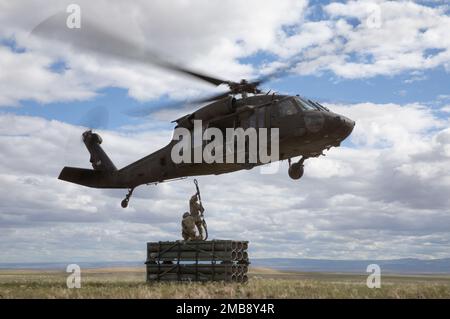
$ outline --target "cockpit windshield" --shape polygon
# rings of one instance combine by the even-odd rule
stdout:
[[[316,102],[309,100],[304,99],[298,96],[297,96],[294,98],[298,105],[304,110],[316,110],[329,111],[328,109],[324,107],[320,104]]]
[[[318,110],[320,109],[316,106],[297,96],[294,99],[300,107],[304,110]]]
[[[328,111],[330,110],[319,103],[314,101],[308,100],[308,101],[316,106],[320,109],[324,111]]]
[[[318,104],[320,107],[328,112],[330,112],[330,110],[328,108],[317,102],[315,103]]]

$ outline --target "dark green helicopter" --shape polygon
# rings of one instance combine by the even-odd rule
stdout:
[[[202,129],[215,128],[225,133],[230,128],[278,129],[278,160],[289,160],[289,176],[294,179],[302,178],[305,159],[323,155],[323,151],[340,144],[353,130],[355,123],[344,116],[334,113],[317,102],[297,96],[263,93],[259,87],[264,83],[288,73],[298,61],[277,69],[272,73],[254,81],[242,80],[238,82],[228,81],[194,71],[166,61],[151,51],[136,45],[126,38],[121,38],[94,24],[84,13],[83,28],[70,30],[66,26],[67,12],[59,12],[39,24],[31,33],[32,35],[72,46],[73,51],[80,48],[107,56],[125,58],[132,62],[145,63],[193,77],[216,86],[225,85],[229,87],[228,92],[191,102],[191,104],[204,105],[193,112],[175,120],[176,127],[192,131],[196,120],[202,120]],[[260,161],[252,162],[246,160],[242,162],[219,162],[209,163],[205,161],[190,163],[175,163],[172,159],[172,149],[179,142],[173,139],[166,146],[147,156],[121,169],[117,169],[101,147],[102,138],[90,130],[83,133],[82,138],[89,152],[93,169],[64,167],[60,174],[59,179],[85,186],[97,188],[121,188],[128,189],[128,193],[122,203],[122,207],[126,207],[134,189],[139,185],[155,183],[191,176],[216,174],[222,174],[255,167],[264,164]],[[300,160],[291,164],[291,159],[300,156]],[[248,153],[248,148],[243,151]]]
[[[340,144],[353,130],[355,123],[346,117],[332,112],[317,102],[297,96],[262,93],[258,87],[272,76],[250,82],[243,80],[239,82],[225,81],[170,64],[170,69],[185,73],[215,85],[229,85],[229,91],[212,97],[196,101],[197,103],[212,102],[176,120],[176,128],[182,127],[192,131],[194,127],[194,120],[201,120],[203,129],[214,127],[225,133],[227,128],[265,128],[269,129],[278,128],[279,134],[279,160],[289,160],[289,176],[293,179],[301,178],[304,171],[304,161],[309,158],[323,155],[323,151]],[[260,162],[251,163],[247,160],[243,163],[216,162],[208,163],[204,160],[198,163],[175,163],[171,156],[172,149],[177,142],[174,138],[166,146],[147,156],[121,169],[117,169],[101,147],[102,138],[90,130],[83,133],[83,140],[91,156],[92,169],[64,167],[58,179],[94,188],[126,188],[130,191],[122,202],[122,207],[126,208],[134,189],[139,185],[162,182],[184,177],[201,175],[222,174],[255,167],[264,164]],[[297,162],[291,164],[291,158],[302,156]],[[245,149],[246,154],[250,151]]]

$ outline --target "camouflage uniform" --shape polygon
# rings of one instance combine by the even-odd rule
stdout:
[[[189,204],[190,208],[190,215],[193,217],[194,221],[199,233],[199,236],[202,240],[203,236],[203,226],[202,215],[204,211],[204,209],[202,205],[198,202],[197,198],[197,194],[196,194],[191,197]]]
[[[184,240],[194,240],[198,239],[198,237],[196,233],[195,228],[196,227],[194,218],[187,212],[183,214],[182,225],[182,236]]]

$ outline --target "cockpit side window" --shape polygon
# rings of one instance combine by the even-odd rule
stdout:
[[[296,105],[292,99],[287,99],[280,101],[278,104],[278,108],[279,116],[281,116],[281,117],[294,115],[298,113],[298,110]]]

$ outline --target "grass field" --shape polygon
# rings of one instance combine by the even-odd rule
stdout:
[[[366,275],[321,273],[283,272],[264,268],[251,269],[249,275],[249,282],[245,284],[223,283],[165,283],[145,284],[145,268],[106,268],[82,270],[82,287],[78,289],[67,289],[66,284],[67,273],[59,271],[25,270],[0,270],[0,298],[450,298],[450,275],[383,275],[380,289],[370,289],[366,287]]]

